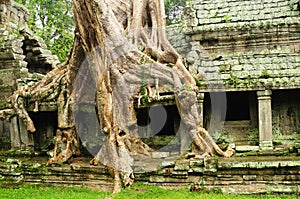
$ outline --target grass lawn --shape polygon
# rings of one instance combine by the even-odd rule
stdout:
[[[253,199],[257,198],[264,199],[286,199],[299,198],[295,195],[265,195],[261,196],[255,195],[250,196],[240,195],[226,195],[218,193],[191,192],[187,189],[173,190],[166,190],[155,186],[145,185],[139,183],[135,183],[132,187],[124,190],[121,193],[112,195],[111,193],[97,191],[84,188],[70,188],[48,187],[24,186],[17,188],[5,188],[0,189],[0,198],[15,199],[99,199],[142,199],[153,199],[157,198],[170,199],[190,199],[194,198],[201,199],[244,199],[248,198]]]

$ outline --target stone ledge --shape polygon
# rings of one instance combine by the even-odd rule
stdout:
[[[234,157],[232,158],[210,158],[202,160],[187,160],[183,159],[174,162],[168,163],[166,168],[158,171],[143,171],[135,172],[135,180],[167,188],[183,188],[197,183],[202,187],[209,190],[214,190],[218,189],[225,193],[243,193],[245,194],[275,192],[273,193],[296,193],[296,189],[300,184],[300,178],[299,174],[300,164],[300,157],[262,157],[240,158]],[[70,165],[54,165],[50,167],[44,167],[48,157],[22,158],[8,158],[1,157],[0,168],[0,173],[2,177],[0,180],[0,187],[11,186],[16,186],[21,183],[61,186],[84,186],[101,190],[112,191],[113,180],[104,166],[90,166],[88,163],[89,158],[75,158]],[[153,164],[153,160],[147,163]]]
[[[255,151],[259,151],[259,146],[252,146],[248,145],[238,146],[237,144],[236,148],[236,152],[244,152]]]

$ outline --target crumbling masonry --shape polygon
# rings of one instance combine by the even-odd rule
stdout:
[[[58,63],[58,58],[52,55],[41,38],[34,35],[34,33],[29,29],[27,24],[29,20],[29,13],[27,9],[11,0],[6,0],[0,2],[0,91],[0,109],[8,108],[7,97],[11,95],[18,87],[23,86],[27,87],[35,84],[45,74],[51,70],[53,64]],[[14,116],[11,120],[10,124],[0,120],[0,134],[2,145],[5,149],[10,146],[6,146],[7,142],[10,138],[11,148],[16,149],[32,149],[34,145],[34,141],[33,134],[27,133],[26,129],[21,120]],[[45,128],[43,130],[40,128],[39,132],[45,132],[40,135],[36,134],[35,141],[36,139],[38,144],[46,144],[46,138],[52,138],[55,125],[55,119],[48,118],[44,121],[37,122],[39,126]],[[47,104],[41,104],[39,108],[42,112],[38,113],[32,113],[33,118],[39,121],[40,116],[47,115],[43,111],[53,111],[57,109],[49,101]],[[32,111],[35,107],[28,107],[27,109]]]

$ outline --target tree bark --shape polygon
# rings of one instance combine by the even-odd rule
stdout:
[[[74,107],[87,98],[95,100],[101,129],[107,136],[106,142],[90,163],[96,165],[100,163],[109,167],[114,177],[114,192],[120,192],[122,184],[129,187],[133,182],[132,154],[139,153],[148,155],[153,150],[140,139],[137,132],[138,128],[134,108],[134,100],[141,96],[142,86],[150,87],[169,86],[174,91],[177,106],[182,120],[187,127],[197,149],[203,150],[207,156],[216,153],[228,157],[234,152],[231,148],[225,153],[217,146],[207,131],[200,126],[196,103],[196,85],[194,79],[185,67],[180,56],[166,38],[166,26],[163,0],[73,0],[73,10],[76,24],[74,45],[67,61],[58,66],[33,88],[28,91],[21,90],[16,92],[12,97],[13,110],[0,111],[0,117],[9,119],[9,115],[16,114],[24,120],[29,132],[35,131],[34,125],[28,114],[24,105],[24,100],[28,100],[33,103],[36,101],[40,102],[52,96],[56,96],[58,107],[58,129],[55,139],[54,157],[50,158],[47,165],[57,162],[65,162],[75,155],[79,155],[79,143],[74,122]],[[91,82],[95,83],[96,90],[87,91],[84,86]],[[84,64],[88,65],[81,74],[77,73]],[[82,77],[77,85],[75,81],[78,75]],[[148,96],[149,99],[158,96]],[[92,81],[87,81],[88,77]]]

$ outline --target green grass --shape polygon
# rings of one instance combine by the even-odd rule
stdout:
[[[16,189],[12,188],[6,189],[0,189],[0,198],[15,199],[68,199],[101,199],[105,198],[107,196],[112,195],[109,193],[96,191],[84,188],[77,188],[71,187],[71,188],[49,187],[44,187],[28,186],[24,186]]]
[[[89,199],[102,199],[106,198],[113,199],[155,199],[159,198],[168,199],[195,199],[193,198],[202,199],[258,199],[256,198],[265,199],[291,199],[297,197],[294,195],[265,195],[261,196],[231,195],[230,194],[226,195],[218,193],[208,192],[210,193],[198,192],[191,192],[187,189],[173,190],[166,190],[155,186],[145,185],[139,183],[135,183],[131,188],[125,189],[120,193],[113,195],[107,192],[102,192],[85,188],[70,188],[48,187],[24,186],[17,188],[0,189],[0,198],[17,199],[82,199],[80,198]]]

